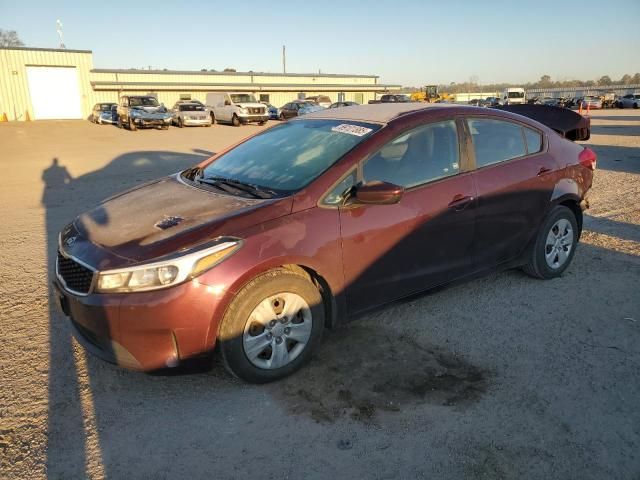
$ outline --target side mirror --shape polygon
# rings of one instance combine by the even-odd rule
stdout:
[[[231,104],[229,100],[225,100],[224,105],[226,106],[230,106]]]
[[[387,182],[376,181],[358,186],[355,193],[355,199],[357,203],[366,204],[395,204],[399,202],[404,193],[404,188]]]

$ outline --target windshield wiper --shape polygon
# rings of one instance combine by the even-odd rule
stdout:
[[[244,182],[239,180],[222,177],[202,177],[194,179],[198,182],[214,186],[228,191],[230,191],[223,186],[229,186],[237,191],[247,192],[257,198],[263,198],[261,199],[271,198],[277,193],[275,192],[256,185]]]

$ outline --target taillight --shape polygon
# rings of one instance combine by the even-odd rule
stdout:
[[[596,168],[597,156],[594,151],[590,149],[585,147],[579,155],[578,159],[580,164],[587,168],[591,170],[595,170]]]

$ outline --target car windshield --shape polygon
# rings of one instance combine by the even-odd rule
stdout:
[[[524,98],[525,95],[524,92],[511,91],[513,92],[508,92],[508,98]]]
[[[204,107],[202,105],[196,104],[180,104],[179,107],[180,111],[204,111]]]
[[[105,104],[101,104],[100,106],[100,110],[103,111],[111,111],[112,107],[113,104],[109,103]]]
[[[151,106],[155,107],[160,105],[155,97],[129,97],[129,105],[133,107],[138,106]]]
[[[636,94],[635,97],[635,99],[640,99],[640,94]]]
[[[349,151],[380,128],[379,125],[357,122],[347,122],[336,120],[296,120],[272,128],[253,137],[221,156],[203,170],[202,179],[221,177],[243,182],[282,193],[287,193],[299,190],[315,179]]]
[[[251,94],[232,94],[231,97],[233,103],[257,103],[255,97]]]

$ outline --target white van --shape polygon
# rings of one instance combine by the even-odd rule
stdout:
[[[256,100],[253,94],[247,93],[212,92],[206,94],[206,105],[210,110],[213,116],[218,123],[230,123],[236,126],[243,124],[255,122],[262,126],[269,118],[267,108]]]
[[[501,101],[502,105],[524,104],[526,103],[525,92],[524,88],[516,87],[510,87],[512,88],[507,88],[503,91]]]

